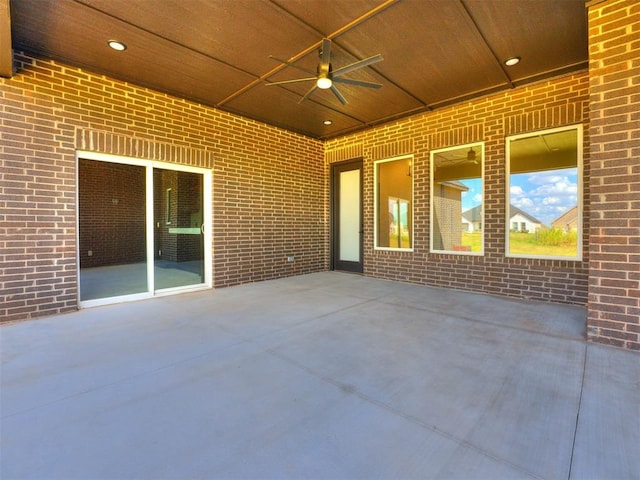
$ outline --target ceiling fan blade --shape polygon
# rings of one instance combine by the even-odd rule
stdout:
[[[321,63],[325,64],[329,64],[330,62],[331,41],[329,39],[325,38],[322,40],[321,55]]]
[[[336,87],[335,85],[330,86],[331,90],[338,99],[343,105],[346,105],[348,103],[346,99],[344,97],[339,91]]]
[[[383,85],[378,83],[362,81],[338,77],[338,78],[333,77],[333,81],[336,83],[350,84],[351,85],[360,86],[369,88],[373,88],[377,89],[382,87]]]
[[[310,77],[306,78],[302,78],[289,80],[273,82],[267,82],[265,83],[267,86],[278,85],[294,83],[306,81],[316,80],[316,77]]]
[[[337,77],[358,69],[365,67],[383,60],[381,53],[377,55],[373,56],[356,62],[333,71],[333,77]]]
[[[307,92],[298,102],[298,104],[302,103],[305,100],[317,89],[317,85],[313,84],[315,85],[310,89]]]
[[[312,71],[299,66],[291,62],[276,57],[270,54],[269,58],[270,58],[277,61],[290,67],[295,68],[306,73],[310,75],[314,75],[316,73]]]

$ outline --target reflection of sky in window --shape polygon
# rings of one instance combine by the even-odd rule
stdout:
[[[558,217],[573,207],[577,205],[577,168],[515,174],[510,175],[510,202],[517,207],[535,217],[548,227]]]
[[[482,203],[482,180],[479,178],[473,179],[458,180],[462,183],[468,188],[468,191],[462,193],[462,210],[463,212],[472,208]]]
[[[550,226],[553,221],[568,210],[577,205],[577,168],[563,169],[510,175],[510,203],[540,220],[543,224]],[[466,211],[482,203],[482,179],[467,179],[459,181],[468,187],[468,191],[462,193],[462,212]]]

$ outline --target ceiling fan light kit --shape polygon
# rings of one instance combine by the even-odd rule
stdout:
[[[335,83],[341,83],[350,85],[376,89],[382,87],[382,84],[351,79],[341,77],[343,75],[368,66],[383,60],[383,57],[379,54],[353,63],[344,67],[334,70],[330,61],[331,51],[331,40],[325,37],[322,41],[322,45],[320,53],[320,61],[317,67],[316,77],[310,77],[274,82],[268,82],[265,84],[269,86],[310,81],[315,81],[314,85],[307,92],[298,103],[300,103],[308,98],[317,89],[327,90],[330,89],[339,101],[344,105],[348,103],[346,99],[336,87]],[[276,60],[289,66],[296,66],[287,61],[280,60],[272,56]]]
[[[326,77],[322,77],[317,80],[316,84],[319,89],[330,89],[333,84],[332,80],[330,78]]]
[[[475,162],[476,160],[476,152],[472,149],[474,148],[470,148],[469,152],[467,152],[467,160],[471,162]]]
[[[318,75],[317,81],[316,82],[316,86],[320,89],[330,89],[333,84],[333,82],[331,76],[331,72],[330,70],[327,72],[320,72]]]

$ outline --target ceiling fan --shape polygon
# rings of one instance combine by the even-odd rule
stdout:
[[[379,54],[353,63],[349,65],[334,70],[331,63],[331,40],[327,38],[323,38],[320,53],[320,59],[315,76],[290,80],[274,82],[267,82],[266,85],[280,85],[308,81],[315,81],[315,83],[299,101],[300,103],[308,98],[317,89],[330,89],[342,104],[347,105],[347,101],[334,84],[339,83],[377,89],[383,86],[382,84],[351,79],[341,77],[346,74],[373,64],[382,61],[383,57]],[[271,56],[270,57],[280,62],[303,71],[309,74],[314,73],[290,62]]]

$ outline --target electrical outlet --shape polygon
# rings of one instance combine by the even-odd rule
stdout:
[[[294,263],[295,261],[295,256],[291,255],[287,256],[287,262],[290,263]]]
[[[88,256],[90,257],[93,256],[93,252],[92,250],[88,250],[87,255]]]

